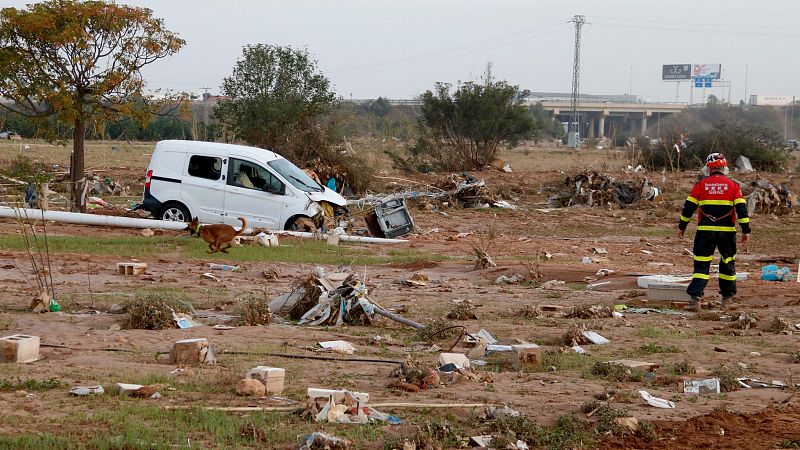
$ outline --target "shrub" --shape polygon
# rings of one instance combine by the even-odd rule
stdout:
[[[176,327],[172,312],[179,313],[189,312],[189,308],[182,302],[176,299],[170,298],[155,294],[150,295],[139,297],[126,303],[125,306],[128,316],[121,324],[121,328],[126,329],[139,329],[156,330],[174,328]]]

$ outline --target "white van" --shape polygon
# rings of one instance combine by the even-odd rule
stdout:
[[[136,207],[145,209],[158,219],[189,222],[195,216],[202,223],[225,223],[236,226],[240,225],[239,216],[245,217],[250,226],[276,230],[296,228],[296,221],[300,218],[313,219],[324,212],[320,202],[331,204],[327,211],[346,212],[346,200],[339,194],[319,184],[289,161],[272,151],[246,146],[196,141],[166,140],[157,143],[147,170],[142,204]]]

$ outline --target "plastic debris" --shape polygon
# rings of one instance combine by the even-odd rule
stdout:
[[[347,450],[350,445],[350,441],[321,432],[315,432],[305,436],[299,450]]]
[[[654,397],[644,390],[640,390],[639,393],[644,400],[650,405],[658,408],[667,409],[675,409],[675,404],[671,401],[664,399]]]
[[[582,331],[581,333],[583,337],[593,344],[600,345],[604,345],[610,343],[610,341],[597,333],[593,331],[587,331]]]
[[[710,394],[720,394],[719,378],[709,378],[704,380],[688,380],[683,382],[683,394],[695,394],[699,395]]]
[[[778,268],[776,265],[768,265],[763,267],[762,268],[762,272],[761,279],[765,281],[789,281],[791,278],[791,270],[787,267]]]
[[[105,391],[102,386],[98,385],[97,386],[77,387],[70,389],[70,394],[80,396],[95,395],[99,395],[104,393]]]
[[[319,342],[318,345],[323,349],[332,351],[338,353],[349,354],[353,354],[357,349],[349,342],[342,340],[337,340],[335,341],[331,341]]]
[[[215,270],[231,271],[238,272],[242,269],[238,266],[223,264],[210,263],[209,266],[210,269]]]

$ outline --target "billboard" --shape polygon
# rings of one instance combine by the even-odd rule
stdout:
[[[721,79],[721,64],[695,64],[692,69],[692,78],[700,78]]]
[[[692,64],[672,64],[670,65],[662,65],[662,80],[687,80],[691,79],[692,71]]]

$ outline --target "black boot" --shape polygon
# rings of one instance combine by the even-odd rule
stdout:
[[[721,307],[721,309],[726,309],[726,306],[729,305],[732,299],[732,296],[726,296],[722,297],[720,305]]]
[[[690,304],[683,308],[686,311],[694,312],[699,311],[700,308],[699,299],[698,297],[691,297]]]

